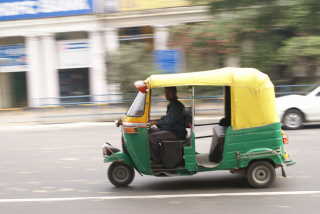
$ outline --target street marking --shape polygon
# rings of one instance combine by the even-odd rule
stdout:
[[[75,191],[75,189],[71,188],[60,188],[62,189],[58,189],[55,191],[62,192],[66,192]]]
[[[69,157],[71,158],[64,158],[58,160],[60,161],[78,161],[81,159],[77,158],[73,158]]]
[[[20,124],[2,126],[0,127],[0,131],[21,131],[19,130],[25,131],[48,130],[55,129],[76,128],[98,127],[104,127],[115,126],[114,122],[69,122],[71,123],[67,123],[47,124],[30,124],[26,125]],[[220,117],[196,117],[195,119],[196,121],[211,120],[217,121]]]
[[[147,195],[125,196],[109,196],[85,197],[51,198],[32,198],[10,199],[0,199],[0,203],[15,203],[36,202],[56,202],[73,201],[96,200],[118,200],[127,199],[125,200],[132,199],[156,199],[179,198],[185,198],[208,197],[239,197],[262,196],[274,196],[297,195],[316,195],[320,194],[320,191],[290,191],[286,192],[259,192],[237,193],[229,193],[195,194],[188,194],[166,195]]]
[[[48,193],[48,191],[46,190],[34,190],[31,192],[36,193]]]
[[[283,208],[292,208],[289,206],[285,206],[281,205],[276,207]]]
[[[41,188],[44,188],[42,189],[49,190],[53,190],[57,188],[53,186],[45,186]]]
[[[51,124],[46,124],[22,125],[14,125],[4,126],[0,127],[0,131],[18,131],[20,130],[24,131],[43,130],[58,129],[73,128],[78,128],[97,127],[115,126],[113,122],[77,122],[79,123]]]

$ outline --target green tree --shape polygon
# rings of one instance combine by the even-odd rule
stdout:
[[[303,65],[303,71],[310,75],[319,68],[320,64],[320,36],[303,36],[299,37],[294,37],[286,41],[283,47],[279,49],[279,58],[280,62],[288,65],[292,67],[299,66]]]
[[[318,46],[320,27],[320,1],[316,0],[211,0],[209,3],[214,20],[221,19],[221,17],[230,17],[229,21],[234,25],[228,24],[223,26],[228,29],[231,25],[231,30],[225,30],[225,32],[232,32],[233,42],[240,44],[247,40],[251,40],[254,45],[250,48],[238,48],[238,53],[241,58],[241,66],[255,67],[276,77],[280,77],[286,74],[290,74],[296,62],[303,62],[308,69],[310,75],[316,72],[317,66],[318,54],[316,50]],[[225,34],[225,38],[229,38],[229,35]]]
[[[133,42],[126,44],[121,44],[118,52],[106,57],[107,68],[108,70],[107,74],[107,78],[110,83],[119,83],[121,92],[125,95],[132,92],[136,92],[133,83],[138,80],[145,80],[149,75],[160,72],[155,68],[153,60],[153,55],[149,43],[139,42]]]
[[[232,54],[237,56],[238,52],[239,46],[235,40],[236,38],[234,31],[236,25],[232,24],[227,18],[222,18],[208,22],[196,24],[186,24],[175,27],[171,30],[169,46],[172,48],[181,48],[184,54],[185,60],[185,72],[213,69],[223,66],[226,56]]]

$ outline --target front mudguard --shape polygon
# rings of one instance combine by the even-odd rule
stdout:
[[[292,160],[286,160],[285,162],[284,160],[284,165],[288,167],[296,164],[296,162]]]
[[[129,166],[134,168],[134,164],[132,160],[126,153],[121,152],[117,152],[115,153],[111,153],[113,154],[104,157],[104,161],[105,163],[116,162],[122,162],[128,165]]]

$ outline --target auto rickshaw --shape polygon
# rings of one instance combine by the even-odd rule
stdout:
[[[135,171],[142,175],[165,176],[186,176],[208,171],[226,170],[243,173],[246,177],[250,187],[261,188],[269,187],[274,181],[276,177],[275,168],[281,168],[282,176],[286,177],[285,167],[294,164],[283,146],[288,143],[287,137],[281,129],[281,125],[276,111],[274,87],[267,75],[255,69],[249,68],[224,68],[215,70],[186,73],[152,75],[144,81],[136,82],[138,93],[127,113],[121,120],[117,122],[117,126],[121,126],[122,134],[122,152],[107,142],[103,147],[104,163],[111,163],[108,169],[108,177],[111,183],[117,187],[128,186],[134,179]],[[186,126],[188,133],[185,140],[179,140],[161,143],[161,145],[166,147],[163,152],[173,153],[177,157],[172,160],[163,159],[166,164],[155,166],[151,163],[149,140],[151,97],[153,88],[188,86],[192,87],[192,102],[191,111],[184,113],[192,119]],[[211,136],[212,143],[210,150],[203,154],[196,153],[196,142],[198,138],[203,138],[195,133],[195,109],[195,86],[224,86],[224,107],[225,113],[224,117],[219,123],[211,124],[213,132]],[[163,157],[169,156],[163,153]]]

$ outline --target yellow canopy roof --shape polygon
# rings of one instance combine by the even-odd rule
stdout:
[[[207,71],[203,71],[187,73],[167,74],[151,75],[146,81],[150,88],[164,87],[177,86],[188,86],[190,85],[199,86],[203,85],[222,86],[249,87],[256,88],[260,85],[269,84],[271,83],[268,76],[266,74],[262,73],[256,69],[250,68],[223,68],[221,69]]]
[[[152,75],[145,81],[149,88],[167,87],[174,86],[231,86],[231,124],[234,129],[252,128],[279,122],[275,104],[275,99],[274,88],[272,83],[267,75],[253,68],[223,68],[221,69],[188,73],[168,74]]]

